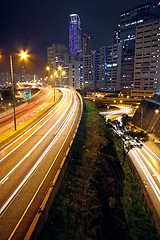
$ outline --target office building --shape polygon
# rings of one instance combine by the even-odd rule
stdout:
[[[90,55],[91,53],[91,40],[90,36],[89,36],[86,34],[84,34],[83,41],[83,55]]]
[[[106,91],[107,89],[107,46],[103,46],[105,47],[101,47],[97,53],[96,68],[97,66],[96,75],[96,89],[100,91]]]
[[[80,16],[79,18],[78,14],[70,14],[69,32],[69,53],[72,54],[77,54],[81,52],[82,52],[81,34],[81,27]]]
[[[47,49],[47,62],[49,67],[50,67],[52,73],[53,71],[56,67],[60,65],[62,66],[66,64],[67,60],[67,49],[65,45],[63,44],[52,44],[52,46],[49,46]]]
[[[136,31],[135,55],[134,74],[134,93],[137,92],[143,92],[146,97],[147,95],[155,92],[157,88],[160,83],[160,29],[160,20],[158,21],[151,22],[137,26]]]
[[[74,88],[77,89],[82,89],[83,87],[83,62],[81,61],[75,61],[73,62],[72,62],[68,64],[69,66],[69,86]]]
[[[107,89],[107,48],[106,46],[100,48],[99,51],[91,51],[91,54],[83,56],[83,69],[84,73],[83,75],[84,87],[88,89],[89,90],[94,91],[98,90],[99,91],[106,91]]]
[[[96,51],[92,51],[90,55],[84,55],[83,60],[83,78],[84,88],[88,89],[86,90],[94,91],[96,90],[97,74],[97,53]]]
[[[122,44],[118,43],[120,44],[116,44],[109,46],[108,45],[107,52],[107,91],[119,91],[120,89],[121,71],[121,62],[122,48]]]
[[[118,40],[122,45],[122,53],[121,74],[121,89],[125,91],[129,92],[132,87],[133,89],[134,69],[134,62],[135,48],[136,28],[139,24],[146,23],[157,20],[160,18],[160,7],[152,3],[148,3],[141,6],[125,11],[121,14],[120,26]]]
[[[114,32],[114,44],[118,44],[120,41],[120,24],[118,24],[118,25]]]

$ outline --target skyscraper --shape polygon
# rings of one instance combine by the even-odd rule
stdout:
[[[70,18],[69,31],[69,53],[72,54],[76,54],[82,52],[81,35],[81,29],[80,24],[81,26],[80,17],[79,18],[78,14],[70,14]]]
[[[135,55],[134,76],[134,90],[141,91],[143,90],[145,94],[145,92],[150,91],[155,92],[155,91],[160,83],[160,63],[159,59],[160,49],[159,39],[160,33],[160,21],[156,21],[148,23],[137,26],[136,34]]]
[[[108,46],[107,51],[107,90],[110,91],[116,91],[120,90],[120,86],[121,70],[121,62],[122,48],[122,44],[118,43],[119,44],[113,44],[115,45]]]
[[[102,91],[106,91],[107,89],[107,46],[103,46],[105,47],[101,47],[97,53],[97,63],[96,78],[97,78],[96,81],[96,89]]]
[[[49,46],[47,49],[47,56],[48,64],[52,70],[53,73],[53,69],[54,69],[59,65],[65,65],[67,60],[67,49],[65,45],[63,44],[52,44],[52,46]]]
[[[87,90],[95,91],[96,89],[97,72],[97,53],[96,51],[92,51],[90,55],[84,55],[83,60],[83,74],[84,88],[89,89]]]
[[[84,34],[83,41],[83,55],[87,55],[91,54],[91,40],[90,36],[89,36],[86,34]]]
[[[160,7],[158,6],[153,3],[148,3],[143,5],[142,5],[124,12],[121,14],[120,27],[119,26],[118,42],[122,43],[123,48],[122,53],[121,74],[121,89],[123,90],[127,90],[127,91],[132,88],[133,84],[134,72],[134,62],[135,48],[136,28],[139,24],[146,23],[160,19]]]

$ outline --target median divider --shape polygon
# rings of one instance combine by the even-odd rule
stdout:
[[[67,159],[69,155],[77,134],[77,132],[79,128],[82,117],[83,109],[83,103],[81,95],[77,92],[77,96],[78,95],[81,102],[81,111],[80,116],[78,122],[76,126],[76,129],[73,135],[66,152],[65,153],[61,163],[57,172],[49,187],[47,192],[35,216],[24,238],[24,240],[28,240],[32,238],[32,239],[36,239],[37,236],[39,232],[40,232],[44,225],[44,223],[47,218],[50,207],[53,202],[54,198],[55,195],[59,188],[63,178],[65,172],[68,165],[68,163]],[[43,220],[42,218],[43,215]]]
[[[17,131],[11,130],[5,133],[3,137],[1,135],[0,144],[0,149],[4,148],[6,146],[12,141],[13,141],[22,134],[26,131],[42,118],[43,115],[47,113],[53,106],[59,102],[62,97],[62,96],[61,92],[60,92],[55,102],[52,102],[46,107],[37,114],[30,118],[24,123],[18,126],[17,127]]]

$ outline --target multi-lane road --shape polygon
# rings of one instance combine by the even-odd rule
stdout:
[[[159,219],[160,217],[160,156],[158,156],[149,148],[143,143],[143,146],[138,147],[134,147],[134,148],[130,150],[128,154],[134,165],[142,181],[143,185],[148,193],[152,204],[151,208],[153,208],[153,205],[157,213],[156,218],[157,219],[157,215]],[[119,116],[123,114],[130,114],[131,110],[131,108],[122,107],[120,106],[119,110],[109,112],[105,114],[106,120],[109,118],[115,119]],[[126,140],[126,144],[130,143],[131,144],[137,144],[137,142],[133,139],[131,137],[127,136]],[[125,137],[123,131],[117,129],[117,133],[124,139]],[[159,224],[156,220],[156,224],[160,227],[160,222]]]
[[[54,90],[45,88],[43,88],[43,89],[34,95],[31,102],[25,103],[16,108],[15,115],[16,113],[16,123],[17,129],[21,128],[23,123],[25,122],[26,124],[27,119],[31,119],[31,115],[33,117],[38,114],[37,113],[42,111],[42,109],[46,108],[53,103],[54,103],[53,98],[54,100]],[[14,117],[13,112],[12,110],[9,111],[4,113],[0,115],[0,133],[1,133],[0,137],[0,141],[2,141],[2,137],[4,140],[8,135],[8,130],[13,131],[14,127],[14,123],[13,118]],[[60,96],[60,94],[58,90],[56,90],[56,98]]]
[[[50,184],[60,171],[63,166],[63,161],[64,161],[72,143],[80,121],[82,112],[82,101],[80,96],[74,91],[66,89],[61,89],[62,93],[62,98],[44,117],[31,128],[13,142],[0,151],[0,231],[0,240],[13,239],[24,239],[27,232],[50,186]]]
[[[157,213],[159,218],[160,218],[160,158],[153,152],[144,144],[143,144],[142,148],[137,148],[137,147],[129,151],[129,155],[137,170],[149,195],[153,205]],[[159,222],[159,226],[160,228],[160,224]]]

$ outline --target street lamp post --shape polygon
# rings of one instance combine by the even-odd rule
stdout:
[[[48,79],[48,87],[49,85],[49,75],[50,67],[48,66],[46,66],[46,70],[48,73],[48,77],[47,75]]]
[[[60,89],[61,87],[62,75],[63,77],[66,73],[64,70],[63,71],[61,66],[58,66],[58,68],[54,73],[54,74],[57,78],[59,75],[60,85]]]
[[[13,75],[13,58],[11,54],[10,56],[10,68],[11,76],[12,84],[12,88],[13,102],[13,108],[14,120],[14,124],[15,132],[17,130],[16,127],[16,120],[15,105],[16,105],[15,102],[15,89]]]
[[[66,73],[64,70],[63,71],[61,66],[58,66],[58,69],[55,71],[54,72],[55,79],[59,77],[60,83],[60,87],[61,89],[61,85],[62,75],[63,77]],[[55,80],[54,82],[54,98],[55,96]]]
[[[13,102],[13,106],[14,122],[14,128],[16,132],[17,130],[16,118],[16,114],[15,107],[16,109],[15,94],[15,86],[14,82],[13,69],[13,57],[14,56],[10,55],[10,70],[11,74],[12,88]],[[22,59],[26,59],[27,57],[27,53],[23,51],[20,53],[20,55]]]

